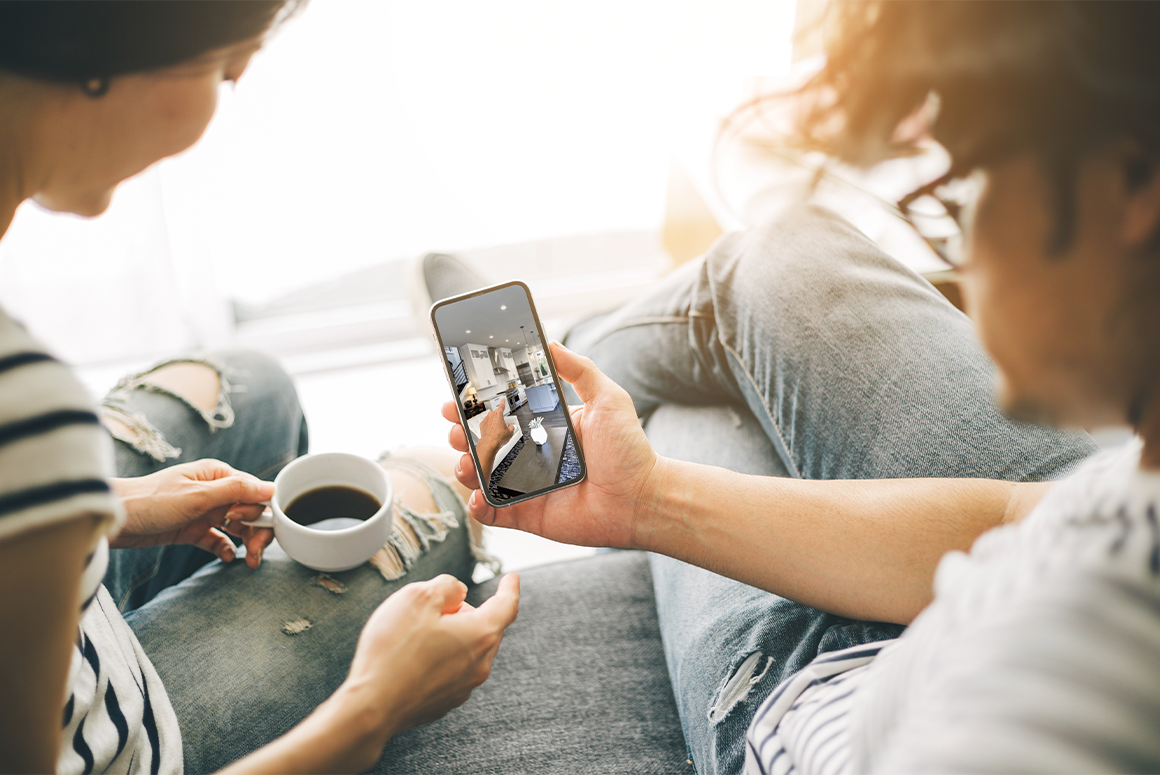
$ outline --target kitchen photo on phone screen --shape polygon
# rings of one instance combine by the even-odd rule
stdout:
[[[480,485],[493,505],[501,505],[572,484],[583,478],[584,466],[565,402],[559,394],[542,334],[525,285],[514,283],[485,290],[476,295],[437,303],[431,312],[452,387],[461,410],[483,480]]]

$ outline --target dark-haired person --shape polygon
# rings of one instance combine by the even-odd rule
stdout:
[[[267,479],[306,448],[306,427],[292,385],[278,366],[257,354],[231,351],[179,360],[122,380],[102,405],[116,451],[79,382],[20,326],[0,311],[0,682],[0,770],[7,772],[181,772],[203,772],[232,762],[234,772],[354,772],[372,767],[392,734],[437,718],[461,703],[486,678],[504,630],[517,614],[518,581],[506,577],[495,596],[475,609],[465,603],[466,586],[444,570],[469,581],[473,563],[461,501],[451,485],[416,459],[388,459],[397,498],[396,526],[385,569],[422,583],[388,582],[369,565],[328,580],[295,564],[270,545],[272,531],[242,526],[273,493]],[[271,29],[297,5],[293,2],[174,2],[0,2],[0,232],[6,230],[19,203],[30,198],[53,210],[94,216],[105,210],[117,183],[198,140],[213,114],[219,84],[239,78]],[[226,532],[245,541],[248,567],[232,561],[238,553]]]
[[[951,154],[950,172],[915,194],[941,197],[966,234],[965,249],[933,243],[960,267],[968,320],[921,280],[832,214],[809,206],[749,232],[729,235],[651,294],[569,336],[595,363],[553,344],[558,369],[585,402],[574,414],[589,468],[586,483],[541,499],[494,511],[474,492],[468,506],[475,518],[569,542],[648,549],[666,658],[691,756],[698,773],[875,772],[1160,771],[1160,190],[1160,5],[1154,2],[835,2],[838,26],[823,70],[804,88],[803,143],[867,165],[923,140],[912,117],[928,115],[927,130]],[[992,398],[1010,417],[1072,429],[1128,423],[1138,439],[1098,455],[1090,438],[1003,419]],[[464,464],[460,481],[475,488],[474,468]],[[637,418],[649,414],[647,440]],[[464,450],[461,427],[451,441]]]

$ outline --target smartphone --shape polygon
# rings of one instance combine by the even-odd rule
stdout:
[[[586,475],[585,462],[547,342],[527,286],[521,281],[511,281],[440,301],[432,306],[430,316],[447,378],[463,424],[484,496],[490,505],[501,508],[582,482]]]

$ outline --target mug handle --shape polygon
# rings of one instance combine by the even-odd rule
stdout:
[[[264,503],[266,509],[256,520],[246,521],[239,523],[248,526],[266,528],[271,528],[274,526],[270,500]]]

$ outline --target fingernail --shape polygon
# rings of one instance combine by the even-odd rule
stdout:
[[[221,561],[228,563],[233,561],[236,557],[236,553],[232,544],[223,548],[220,557]]]

